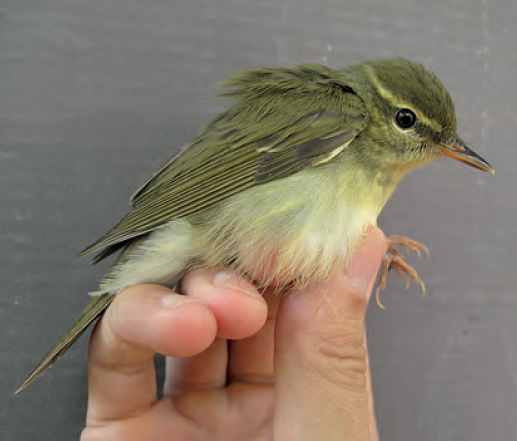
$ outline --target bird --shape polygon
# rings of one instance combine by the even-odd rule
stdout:
[[[489,163],[469,148],[458,135],[455,108],[451,96],[437,76],[419,63],[402,58],[370,60],[336,69],[319,64],[301,64],[290,67],[253,68],[242,70],[219,84],[223,89],[216,97],[232,101],[228,108],[210,121],[199,134],[150,178],[131,198],[131,211],[117,224],[79,255],[96,253],[93,264],[119,251],[119,253],[86,308],[44,357],[17,391],[24,389],[54,363],[105,310],[119,292],[134,284],[151,283],[173,286],[186,272],[201,268],[225,266],[263,287],[302,289],[325,281],[337,265],[344,265],[360,244],[367,229],[376,223],[379,214],[401,180],[409,172],[440,157],[449,157],[486,172],[495,173]],[[385,288],[388,269],[421,283],[415,270],[407,264],[397,246],[427,251],[423,245],[406,237],[393,236],[382,267],[379,288]]]

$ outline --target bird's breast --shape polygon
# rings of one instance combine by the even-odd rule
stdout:
[[[370,225],[374,225],[384,202],[384,190],[373,180],[360,170],[350,171],[339,176],[314,169],[280,180],[256,186],[229,198],[212,210],[203,223],[201,235],[204,249],[203,266],[232,266],[237,271],[245,274],[264,285],[282,286],[293,282],[299,288],[324,281],[336,265],[345,265],[348,257],[361,242],[363,233]]]

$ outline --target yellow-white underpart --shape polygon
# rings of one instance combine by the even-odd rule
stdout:
[[[357,249],[368,226],[376,224],[376,219],[391,191],[380,185],[379,180],[363,167],[350,167],[337,160],[325,165],[308,169],[286,178],[251,187],[221,202],[189,222],[185,219],[172,220],[126,253],[107,275],[99,290],[91,294],[116,293],[131,285],[142,283],[157,283],[167,285],[175,283],[185,270],[190,268],[230,266],[237,273],[248,276],[260,284],[281,286],[291,282],[300,289],[310,284],[322,282],[327,278],[336,264],[345,264],[348,257]]]
[[[299,288],[325,280],[336,264],[345,264],[348,256],[357,248],[367,227],[376,224],[377,217],[389,195],[387,189],[382,187],[376,179],[362,167],[344,168],[342,161],[335,161],[324,166],[312,168],[282,180],[278,180],[251,188],[226,200],[214,210],[200,237],[204,249],[203,264],[207,266],[231,265],[236,271],[247,275],[264,285],[294,282]]]
[[[200,252],[193,227],[187,220],[177,219],[168,223],[151,234],[149,238],[133,249],[122,259],[121,263],[113,267],[102,282],[99,290],[89,294],[98,295],[106,293],[117,293],[130,286],[141,283],[156,283],[166,285],[173,285],[183,273],[189,261]]]

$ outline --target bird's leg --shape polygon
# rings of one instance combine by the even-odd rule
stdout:
[[[408,288],[411,280],[420,285],[422,290],[422,295],[425,295],[425,285],[420,279],[415,269],[406,262],[404,254],[396,246],[403,246],[408,250],[416,251],[420,257],[423,250],[429,258],[429,251],[424,245],[409,238],[403,236],[393,235],[388,238],[388,249],[386,254],[383,259],[381,270],[380,278],[376,289],[375,296],[377,303],[381,308],[385,308],[379,298],[380,291],[386,288],[388,272],[393,269],[402,280],[406,281],[407,287]]]

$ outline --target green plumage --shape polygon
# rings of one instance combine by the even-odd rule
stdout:
[[[56,361],[111,302],[116,294],[127,286],[145,282],[172,284],[188,269],[205,266],[228,266],[264,285],[293,282],[300,287],[323,281],[334,266],[343,264],[360,242],[365,229],[376,222],[377,216],[399,181],[408,171],[446,154],[488,171],[491,166],[465,147],[457,135],[454,107],[448,92],[438,79],[421,65],[402,59],[365,62],[338,70],[315,64],[305,64],[289,68],[245,69],[220,84],[225,89],[218,97],[232,100],[235,104],[206,125],[199,135],[150,179],[131,199],[132,209],[122,220],[81,254],[97,253],[96,262],[117,251],[122,252],[103,280],[91,303],[42,360],[19,390],[24,388]],[[396,114],[401,108],[416,119],[414,125],[402,127]]]
[[[320,65],[301,65],[295,68],[250,69],[240,72],[219,85],[229,89],[216,96],[238,100],[235,105],[212,120],[197,137],[150,179],[131,199],[133,210],[112,229],[79,255],[85,255],[149,232],[171,219],[185,217],[204,209],[219,201],[256,184],[288,176],[301,170],[320,160],[336,148],[335,139],[347,133],[357,134],[363,127],[366,111],[360,98],[347,86],[340,72]],[[311,148],[303,149],[310,142]]]

